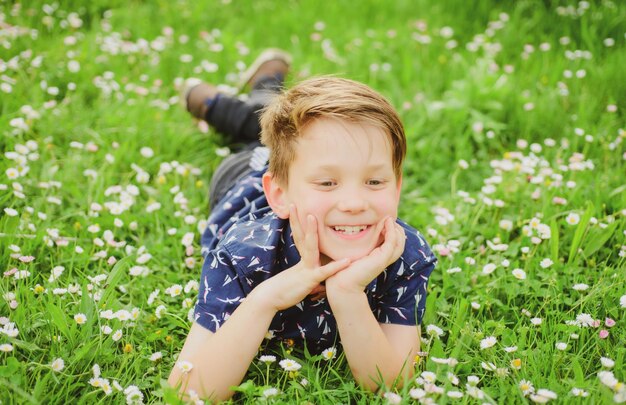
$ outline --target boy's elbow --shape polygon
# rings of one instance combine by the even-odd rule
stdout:
[[[178,397],[186,401],[193,401],[199,399],[205,400],[208,403],[216,403],[228,400],[234,395],[234,391],[227,389],[217,389],[205,386],[197,376],[197,373],[191,372],[184,374],[174,366],[168,378],[168,385],[178,391]]]
[[[359,386],[371,392],[376,393],[381,389],[387,387],[402,388],[414,375],[414,368],[405,364],[401,366],[392,368],[383,374],[378,367],[376,376],[369,375],[365,375],[354,370],[352,370],[353,377]]]

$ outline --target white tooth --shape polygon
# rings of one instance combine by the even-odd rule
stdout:
[[[348,234],[355,234],[360,232],[366,228],[365,226],[336,226],[333,228],[337,231],[342,232]]]

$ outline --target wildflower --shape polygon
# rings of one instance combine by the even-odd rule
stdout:
[[[620,305],[622,308],[626,308],[626,295],[624,295],[620,297]]]
[[[601,357],[600,361],[601,361],[602,366],[606,368],[612,368],[615,364],[615,363],[612,359],[605,357]]]
[[[426,396],[426,392],[423,389],[419,388],[414,388],[409,391],[409,396],[414,399],[418,400],[425,397]]]
[[[157,289],[150,293],[147,302],[148,305],[152,305],[154,301],[157,297],[161,290]]]
[[[569,322],[577,326],[584,327],[590,327],[594,325],[595,321],[590,315],[585,313],[578,314],[575,321],[571,321]]]
[[[152,257],[153,256],[149,253],[144,253],[137,258],[136,261],[139,264],[144,264],[148,262]]]
[[[191,362],[187,361],[178,361],[176,364],[177,367],[185,374],[189,372],[193,369],[193,365]]]
[[[614,320],[610,318],[605,318],[605,326],[609,328],[614,327],[616,323],[615,320]]]
[[[504,230],[507,231],[511,231],[513,227],[513,222],[510,220],[504,220],[504,219],[499,222],[499,227]]]
[[[586,284],[582,283],[578,283],[571,287],[576,291],[584,291],[588,289],[590,287]]]
[[[333,347],[331,347],[326,349],[322,352],[322,356],[324,360],[328,361],[334,359],[336,355],[336,349]]]
[[[553,262],[552,260],[548,258],[544,258],[540,263],[540,266],[545,269],[549,267],[553,264]]]
[[[13,351],[14,347],[10,344],[6,343],[4,344],[0,344],[0,352],[9,352]]]
[[[149,359],[154,362],[158,361],[158,360],[162,359],[163,356],[161,352],[159,350],[151,355]]]
[[[436,374],[432,372],[428,371],[425,371],[421,373],[420,377],[426,382],[431,383],[435,383],[436,381]]]
[[[508,353],[512,353],[518,350],[518,347],[516,346],[506,346],[508,347],[504,347],[503,350]]]
[[[617,386],[618,386],[619,382],[611,371],[601,371],[597,373],[598,378],[600,379],[601,383],[610,388],[613,389]]]
[[[61,276],[65,269],[63,266],[55,266],[52,270],[49,278],[49,282],[52,282],[59,278]]]
[[[470,385],[474,385],[474,386],[478,384],[480,380],[478,379],[480,378],[474,375],[469,375],[467,379],[467,383]]]
[[[510,364],[512,368],[517,370],[521,369],[522,363],[521,359],[518,358],[511,360]]]
[[[458,385],[460,381],[459,380],[459,379],[454,373],[450,372],[448,372],[447,375],[448,380],[454,385]]]
[[[562,351],[566,350],[568,345],[564,342],[557,342],[555,345],[556,349]]]
[[[122,337],[123,335],[122,330],[119,329],[113,333],[112,337],[111,337],[113,341],[119,341]]]
[[[489,336],[489,337],[482,339],[480,343],[480,347],[482,350],[493,347],[497,342],[497,339],[493,336]]]
[[[444,333],[444,331],[442,329],[435,325],[430,324],[426,326],[426,331],[429,336],[438,337],[442,336]]]
[[[272,363],[276,361],[276,357],[272,355],[263,355],[259,357],[259,361],[267,364]]]
[[[489,263],[485,265],[482,270],[482,273],[486,275],[490,274],[495,270],[497,266],[496,265],[492,263]]]
[[[187,247],[192,245],[194,238],[194,233],[190,232],[187,233],[186,232],[181,241],[183,245],[183,246]]]
[[[570,391],[571,395],[578,397],[586,397],[589,395],[588,392],[578,388],[575,387]]]
[[[130,267],[129,272],[130,275],[135,277],[140,276],[147,276],[150,272],[148,268],[144,266],[134,266]]]
[[[512,271],[512,274],[516,279],[521,280],[525,280],[526,278],[526,273],[524,270],[517,268]]]
[[[198,281],[194,280],[189,280],[191,281],[187,282],[184,288],[184,292],[186,293],[190,293],[192,291],[197,292],[199,288],[199,284]]]
[[[4,208],[4,211],[6,215],[13,217],[18,215],[18,211],[12,208]]]
[[[74,315],[74,320],[75,320],[77,324],[81,325],[85,323],[87,320],[87,319],[86,315],[82,313],[79,313]]]
[[[533,325],[537,326],[542,324],[542,319],[537,317],[534,317],[530,319],[530,321]]]
[[[300,384],[304,387],[308,386],[309,382],[306,378],[302,378],[300,382]]]
[[[495,371],[496,376],[501,377],[499,378],[506,377],[509,373],[509,372],[508,368],[497,368]]]
[[[106,395],[110,395],[112,392],[112,388],[108,379],[100,379],[100,387]]]
[[[467,387],[466,385],[467,390],[467,394],[472,397],[477,399],[481,399],[481,401],[484,397],[484,392],[477,387],[475,386],[468,385]]]
[[[183,290],[183,288],[181,285],[177,284],[175,284],[170,287],[166,288],[165,293],[170,295],[171,297],[175,297],[181,294]]]
[[[464,394],[460,391],[448,391],[447,394],[450,398],[458,399],[463,397]]]
[[[51,363],[51,367],[53,371],[58,372],[62,371],[64,369],[65,365],[64,360],[61,358],[57,358]]]
[[[399,395],[395,393],[391,392],[387,392],[383,394],[383,396],[387,401],[390,404],[400,404],[402,401],[402,397]]]
[[[279,394],[279,390],[276,388],[268,388],[264,390],[263,391],[262,393],[263,397],[268,398],[276,396]]]
[[[126,400],[127,404],[142,404],[144,396],[143,395],[139,388],[133,385],[131,385],[124,390],[124,394],[126,395]]]
[[[580,219],[580,218],[579,214],[575,213],[569,213],[566,218],[566,222],[570,225],[576,225],[579,223]]]
[[[149,147],[143,147],[140,149],[140,153],[143,157],[147,158],[150,158],[154,156],[154,151]]]
[[[130,311],[124,310],[123,309],[118,311],[114,314],[115,317],[121,321],[128,321],[131,317]]]
[[[289,359],[284,359],[279,362],[279,365],[286,371],[298,371],[302,366],[297,362],[293,360]]]
[[[486,370],[489,371],[496,371],[497,368],[495,364],[490,362],[481,362],[481,367]]]
[[[196,263],[196,259],[192,257],[188,257],[184,259],[185,265],[188,269],[192,269],[195,267]]]
[[[164,305],[160,305],[156,308],[155,313],[156,317],[160,319],[165,311],[166,311],[166,306]]]
[[[603,329],[599,331],[599,337],[602,339],[606,339],[609,335],[609,331],[605,329]]]
[[[536,394],[531,394],[530,397],[531,400],[536,403],[546,403],[551,400],[557,398],[557,394],[552,391],[545,389],[540,389],[538,390],[537,390]]]
[[[521,380],[518,385],[524,396],[526,396],[530,394],[533,394],[535,391],[533,384],[529,381],[525,380]]]

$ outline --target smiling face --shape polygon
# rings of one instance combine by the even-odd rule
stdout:
[[[401,180],[395,175],[389,136],[380,127],[331,118],[319,118],[308,124],[302,131],[295,149],[295,160],[289,165],[288,180],[285,187],[274,182],[272,194],[268,198],[273,210],[282,218],[288,217],[288,204],[295,204],[301,224],[305,224],[307,215],[311,214],[317,219],[319,246],[323,261],[347,258],[355,259],[365,256],[382,243],[382,221],[389,216],[396,218],[400,192]]]

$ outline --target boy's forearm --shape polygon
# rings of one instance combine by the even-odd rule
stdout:
[[[401,385],[405,379],[411,378],[413,372],[412,357],[417,348],[394,347],[385,334],[371,311],[365,292],[351,293],[327,289],[328,299],[337,323],[342,345],[355,380],[362,386],[372,391],[377,390],[381,382],[390,387],[396,380]]]
[[[183,375],[176,365],[171,373],[168,381],[173,387],[182,382],[181,391],[186,393],[191,389],[201,396],[215,400],[222,400],[230,398],[234,392],[228,388],[240,383],[254,358],[276,312],[274,308],[252,294],[245,299],[218,331],[212,334],[195,322],[177,361],[188,361],[193,364],[193,368],[187,375]]]

